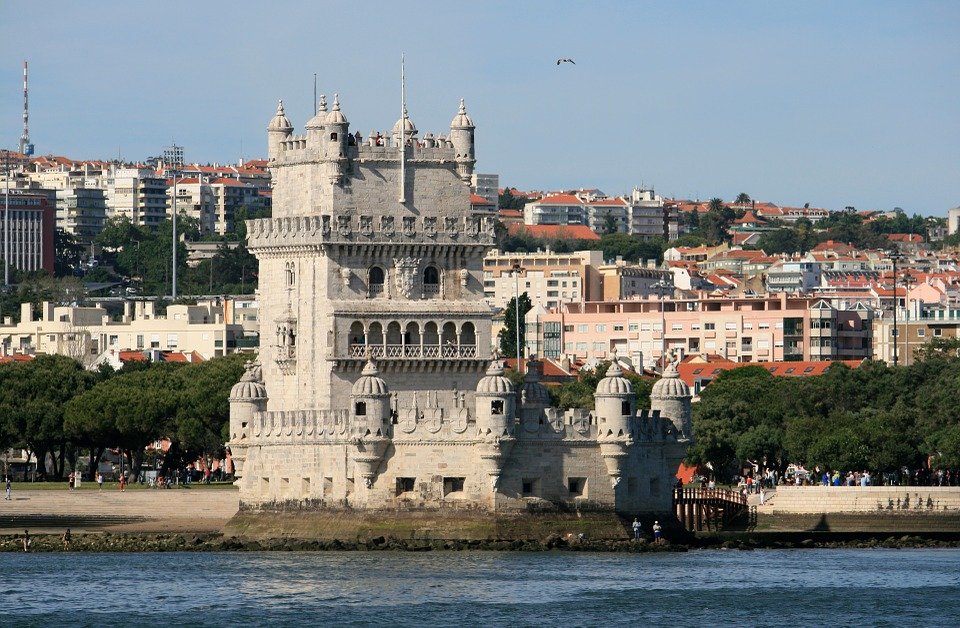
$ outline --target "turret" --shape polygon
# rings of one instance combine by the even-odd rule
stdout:
[[[230,405],[230,437],[229,444],[237,482],[242,477],[250,435],[251,424],[256,413],[265,411],[268,398],[266,389],[263,384],[261,366],[256,362],[246,362],[245,371],[239,382],[232,387],[228,400]]]
[[[545,409],[551,405],[551,401],[549,393],[545,386],[541,383],[542,375],[542,362],[531,356],[526,363],[527,370],[521,390],[520,397],[520,406],[521,422],[526,425],[527,431],[535,431],[543,418]]]
[[[455,150],[455,159],[458,176],[465,182],[469,183],[474,170],[475,160],[474,132],[475,128],[472,120],[467,114],[464,102],[461,98],[459,112],[451,124],[450,140]]]
[[[516,415],[515,402],[516,395],[511,382],[504,374],[503,364],[498,360],[493,360],[490,365],[485,376],[478,382],[475,399],[476,407],[476,420],[478,432],[481,438],[489,436],[506,436],[512,434]]]
[[[331,183],[340,183],[346,170],[349,124],[341,110],[338,95],[335,93],[333,107],[326,120],[326,139],[322,153],[333,162],[329,176]]]
[[[635,413],[635,394],[629,381],[625,376],[614,349],[612,362],[604,378],[598,383],[595,393],[595,408],[598,421],[598,430],[601,435],[611,435],[616,436],[629,434],[630,428],[630,422]]]
[[[267,127],[268,137],[268,161],[273,161],[278,158],[280,151],[280,146],[281,142],[289,138],[294,128],[285,114],[282,100],[279,100],[276,114],[271,120]]]
[[[691,396],[689,387],[679,376],[677,360],[671,354],[671,360],[660,378],[652,388],[650,397],[652,410],[659,410],[661,417],[669,418],[680,433],[688,439],[692,439],[691,414]]]
[[[406,104],[403,108],[402,118],[397,121],[392,130],[392,136],[395,143],[399,146],[400,142],[406,143],[409,140],[413,140],[416,136],[418,132],[417,128],[408,115]],[[403,131],[401,140],[401,126]]]
[[[326,96],[321,94],[316,115],[307,122],[305,126],[308,142],[314,146],[323,146],[326,133],[326,124],[328,116]]]
[[[351,393],[351,431],[355,436],[353,458],[359,473],[364,479],[367,487],[371,487],[384,457],[389,441],[389,432],[391,424],[390,394],[385,381],[379,377],[379,372],[373,360],[368,360],[360,376],[353,386]]]

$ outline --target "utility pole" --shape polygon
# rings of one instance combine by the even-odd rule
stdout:
[[[9,230],[10,226],[9,219],[9,186],[10,170],[9,165],[10,155],[9,151],[4,151],[4,176],[5,180],[4,221],[3,225],[4,231],[4,285],[8,288],[10,284],[9,273],[10,260],[9,255],[9,243],[10,245]]]
[[[523,269],[519,263],[515,263],[513,268],[515,279],[515,322],[516,334],[517,372],[522,374],[521,367],[521,350],[520,327],[521,323],[520,319],[519,288],[519,277]]]
[[[894,367],[898,366],[898,340],[897,317],[897,263],[901,256],[899,251],[894,251],[889,255],[893,264],[893,330],[892,334],[893,338],[893,363]]]

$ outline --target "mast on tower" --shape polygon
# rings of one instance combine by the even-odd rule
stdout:
[[[29,118],[28,109],[28,63],[24,60],[23,79],[23,130],[19,144],[19,152],[28,155],[34,155],[34,146],[30,141],[28,123]]]

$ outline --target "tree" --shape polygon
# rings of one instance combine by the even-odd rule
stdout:
[[[735,204],[739,206],[742,210],[751,204],[751,199],[749,195],[745,192],[741,192],[735,199]]]
[[[709,201],[708,206],[708,211],[720,213],[726,208],[722,199],[718,197],[714,197]]]
[[[6,425],[5,431],[15,443],[20,445],[36,457],[41,474],[45,473],[43,462],[47,453],[51,456],[54,477],[62,477],[68,440],[64,430],[64,405],[76,394],[87,389],[92,384],[92,376],[84,370],[79,363],[69,357],[52,355],[41,355],[28,362],[16,362],[0,365],[0,416]]]
[[[58,228],[55,232],[54,241],[55,259],[54,276],[61,277],[72,275],[75,269],[79,266],[82,253],[84,248],[75,235]]]
[[[517,301],[516,297],[509,301],[504,312],[504,326],[499,335],[500,353],[506,357],[517,357]],[[526,291],[519,296],[519,337],[521,350],[525,348],[525,315],[533,308]],[[525,356],[522,350],[520,356]]]

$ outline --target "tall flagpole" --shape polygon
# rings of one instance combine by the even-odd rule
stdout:
[[[406,115],[405,94],[405,57],[402,53],[401,60],[401,112],[399,133],[398,140],[400,155],[400,194],[399,200],[402,204],[406,202],[405,177],[405,120]]]

